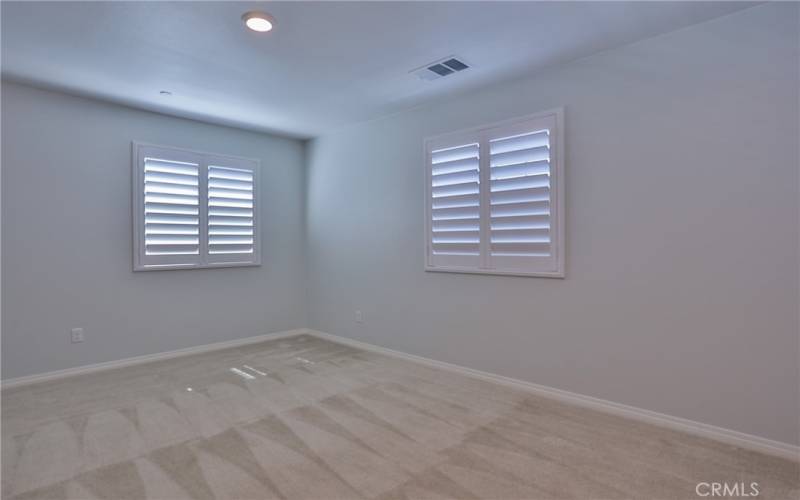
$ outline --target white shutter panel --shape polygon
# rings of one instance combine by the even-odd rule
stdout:
[[[491,179],[490,214],[491,256],[549,256],[551,252],[549,230],[550,175],[549,160],[549,135],[547,130],[519,136],[490,140],[490,175]]]
[[[536,123],[523,123],[490,132],[488,144],[490,182],[488,263],[490,268],[503,271],[552,272],[557,271],[554,241],[554,223],[551,143],[551,127],[542,128],[542,119]]]
[[[477,266],[480,261],[480,164],[479,145],[477,141],[429,151],[429,229],[428,257],[430,266],[449,266],[464,267]]]
[[[258,245],[256,180],[257,170],[251,161],[237,161],[228,159],[220,161],[213,159],[209,161],[207,169],[208,199],[208,264],[230,263],[255,264],[260,262]]]
[[[136,210],[135,231],[137,238],[135,251],[136,269],[176,267],[193,267],[201,264],[201,189],[199,176],[201,163],[198,155],[153,147],[139,147],[136,151],[134,197]]]
[[[146,158],[144,164],[145,255],[150,256],[175,255],[199,255],[200,244],[199,237],[199,205],[198,164],[173,162],[158,158]]]

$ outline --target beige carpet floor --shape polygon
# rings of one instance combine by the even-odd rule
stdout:
[[[759,498],[800,499],[800,470],[798,464],[669,430],[532,396],[526,393],[303,335],[295,337],[2,391],[2,495],[4,499],[357,499],[544,499],[581,498],[696,499],[697,482],[758,483]]]

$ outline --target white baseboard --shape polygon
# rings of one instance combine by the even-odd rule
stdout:
[[[545,386],[410,354],[319,331],[306,329],[290,330],[141,356],[3,380],[1,385],[3,390],[80,375],[224,349],[303,334],[307,334],[342,344],[422,364],[526,391],[533,394],[680,431],[740,447],[800,462],[800,446],[790,444],[686,419]]]
[[[153,354],[139,356],[60,370],[3,380],[1,386],[3,390],[74,376],[158,361],[245,345],[307,333],[308,329],[295,329],[285,331],[254,336],[238,339],[208,344]]]
[[[374,352],[419,363],[483,380],[519,389],[541,396],[640,421],[710,439],[751,450],[800,462],[800,446],[790,444],[686,419],[579,394],[490,373],[410,354],[331,334],[314,330],[306,330],[308,334],[331,341]]]

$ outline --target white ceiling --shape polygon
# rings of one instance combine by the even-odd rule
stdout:
[[[730,2],[463,2],[318,2],[2,2],[2,67],[3,77],[171,114],[299,137],[312,137],[346,122],[365,120],[427,102],[440,96],[535,72],[541,68],[727,14],[753,4]],[[448,55],[458,55],[475,67],[436,81],[424,82],[409,74],[412,69]],[[251,9],[267,10],[278,20],[276,29],[266,35],[245,30],[239,16]],[[161,89],[173,92],[173,96],[160,96]]]

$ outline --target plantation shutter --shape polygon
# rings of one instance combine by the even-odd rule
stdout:
[[[247,165],[247,161],[237,162],[227,161],[223,166],[215,163],[209,164],[207,173],[208,177],[208,260],[213,263],[254,262],[256,257],[257,243],[255,238],[256,202],[254,191],[256,171],[254,167]]]
[[[211,155],[176,149],[133,143],[134,254],[134,270],[147,270],[246,265],[260,265],[260,258],[257,211],[258,195],[258,161]]]
[[[490,185],[490,231],[489,260],[491,267],[499,269],[550,269],[553,254],[551,230],[550,131],[532,129],[519,134],[489,139]]]
[[[191,267],[201,264],[200,217],[201,202],[199,173],[201,160],[199,156],[184,152],[173,152],[151,147],[144,147],[139,150],[138,172],[134,195],[138,207],[137,222],[134,229],[138,233],[137,250],[141,265],[154,268],[167,267]]]
[[[477,266],[480,258],[480,165],[479,144],[475,142],[437,149],[430,152],[430,226],[431,230],[429,248],[434,265]]]
[[[533,117],[520,119],[489,127],[438,137],[427,142],[427,225],[428,250],[426,270],[550,276],[563,277],[563,230],[561,226],[561,161],[558,144],[562,124],[561,111],[556,111]]]

